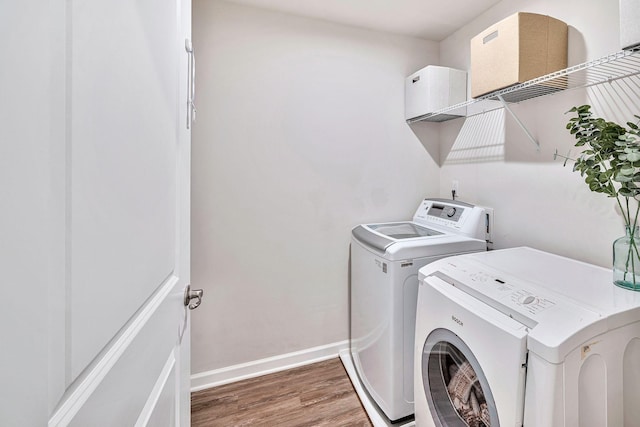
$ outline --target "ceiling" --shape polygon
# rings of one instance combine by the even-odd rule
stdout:
[[[344,0],[227,0],[232,2],[276,11],[325,20],[372,30],[418,37],[435,41],[442,40],[501,0]]]

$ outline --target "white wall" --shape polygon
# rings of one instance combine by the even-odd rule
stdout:
[[[574,141],[564,127],[570,116],[562,114],[575,105],[592,104],[596,114],[624,123],[640,112],[639,86],[636,79],[632,85],[622,82],[600,86],[587,90],[581,89],[526,102],[514,108],[541,144],[541,149],[538,153],[511,118],[507,117],[507,134],[504,161],[448,165],[445,159],[440,176],[440,191],[443,196],[450,194],[451,180],[459,180],[459,195],[468,201],[495,207],[495,248],[527,245],[608,267],[611,265],[611,245],[614,239],[624,234],[622,219],[614,211],[615,201],[600,194],[591,193],[578,174],[571,171],[571,164],[563,169],[562,161],[553,161],[553,153],[556,148],[563,154],[573,147]],[[610,0],[541,0],[533,2],[528,0],[505,0],[441,43],[441,64],[469,69],[469,39],[489,26],[517,11],[525,11],[546,14],[565,21],[570,27],[569,38],[569,65],[576,65],[620,50],[619,39],[618,2]],[[450,142],[444,141],[441,156],[446,159]]]
[[[458,180],[460,199],[496,208],[494,239],[496,248],[526,245],[610,267],[612,241],[624,232],[613,200],[589,191],[579,175],[552,158],[556,149],[565,154],[574,145],[564,126],[569,117],[563,113],[575,105],[593,104],[595,113],[624,123],[640,111],[637,80],[571,91],[526,102],[513,108],[542,145],[538,152],[510,117],[506,118],[507,129],[503,160],[454,164],[446,161],[461,120],[441,124],[442,145],[438,146],[432,124],[405,125],[403,115],[403,77],[430,63],[469,69],[469,39],[495,22],[520,10],[551,15],[569,24],[569,66],[619,51],[618,3],[610,0],[504,0],[439,44],[422,40],[384,34],[212,0],[194,1],[194,41],[198,55],[198,118],[193,135],[193,286],[205,288],[205,303],[193,315],[193,373],[205,372],[344,340],[348,335],[348,298],[347,277],[349,230],[358,223],[408,218],[419,200],[426,195],[450,196],[451,180]]]
[[[193,34],[198,63],[198,116],[193,131],[192,283],[205,289],[203,305],[193,313],[192,372],[199,373],[348,339],[348,297],[347,276],[350,229],[361,222],[409,219],[422,197],[436,195],[440,187],[437,160],[437,141],[421,137],[428,151],[404,122],[404,77],[422,67],[438,61],[438,43],[384,34],[212,0],[194,1]]]

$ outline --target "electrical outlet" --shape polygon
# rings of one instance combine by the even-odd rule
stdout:
[[[458,189],[459,185],[458,180],[454,180],[452,181],[451,192],[451,196],[452,200],[456,200],[459,195]]]
[[[488,244],[488,248],[489,250],[493,249],[493,240],[494,218],[494,209],[492,208],[484,207],[486,216],[485,219],[485,238]]]

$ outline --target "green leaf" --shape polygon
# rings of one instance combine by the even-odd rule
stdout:
[[[618,173],[613,179],[614,181],[623,183],[624,182],[628,182],[632,181],[632,177]]]
[[[635,168],[631,166],[626,166],[620,169],[620,174],[625,175],[633,175],[635,171]]]
[[[603,192],[602,191],[600,184],[598,182],[594,181],[594,182],[589,183],[589,187],[591,191],[599,192]]]
[[[626,122],[626,127],[599,117],[594,117],[589,105],[573,106],[567,113],[573,113],[565,125],[569,134],[574,135],[574,146],[585,148],[574,162],[573,171],[578,172],[592,191],[606,194],[610,197],[634,197],[640,195],[640,123]],[[570,160],[569,156],[558,156],[564,158],[564,166]],[[640,121],[640,115],[633,116]]]
[[[619,189],[618,193],[623,196],[626,197],[631,197],[634,195],[634,191],[632,191],[626,188],[623,187]]]

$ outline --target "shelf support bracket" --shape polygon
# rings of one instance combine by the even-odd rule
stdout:
[[[536,147],[536,151],[540,151],[540,144],[533,136],[519,118],[510,108],[502,96],[503,95],[497,95],[497,97],[502,104],[506,111],[510,112],[509,113],[531,141]]]

